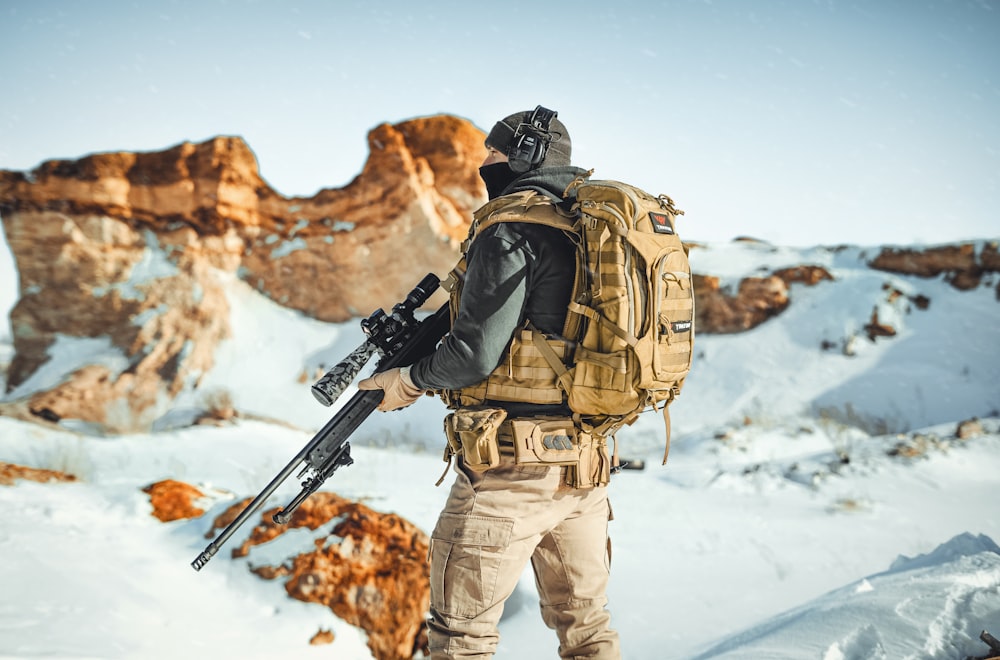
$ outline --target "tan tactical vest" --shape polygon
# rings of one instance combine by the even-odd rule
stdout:
[[[514,336],[496,369],[480,383],[457,390],[449,390],[442,393],[445,403],[452,409],[484,405],[487,401],[544,404],[559,404],[567,401],[564,389],[559,386],[557,376],[545,354],[549,352],[565,365],[571,352],[570,343],[561,337],[546,337],[526,323]],[[574,230],[575,219],[561,214],[551,200],[539,193],[526,191],[497,198],[479,209],[474,215],[468,238],[462,245],[463,256],[479,233],[488,227],[500,222],[523,222],[547,225],[564,231],[578,243],[578,234]],[[458,276],[450,294],[452,323],[457,314],[465,268],[465,256],[454,269]],[[577,258],[577,279],[573,292],[574,299],[582,284],[580,278],[581,271],[578,253]],[[574,336],[574,327],[563,327],[563,336]],[[576,315],[568,314],[567,326],[577,322]]]

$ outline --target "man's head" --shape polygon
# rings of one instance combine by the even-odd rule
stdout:
[[[524,172],[542,167],[569,166],[571,161],[571,146],[570,137],[564,124],[557,119],[557,113],[539,106],[533,111],[524,111],[513,114],[496,123],[484,142],[489,150],[494,150],[506,158],[512,170],[516,172]]]

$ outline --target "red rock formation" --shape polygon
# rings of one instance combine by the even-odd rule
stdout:
[[[235,520],[242,511],[252,500],[252,498],[245,498],[244,500],[235,503],[231,505],[214,519],[212,526],[205,534],[205,538],[210,539],[215,539],[216,531],[226,527]],[[234,557],[245,556],[246,553],[238,554],[238,549],[232,552]]]
[[[330,630],[324,629],[320,629],[309,641],[310,644],[315,646],[332,644],[335,640],[335,634]]]
[[[326,189],[309,198],[284,198],[261,180],[253,153],[240,138],[219,137],[200,144],[185,143],[162,152],[97,154],[74,161],[49,161],[29,174],[0,171],[0,215],[20,276],[20,299],[11,314],[15,352],[8,375],[8,391],[20,386],[65,345],[85,346],[89,359],[79,364],[54,365],[61,377],[3,410],[7,415],[26,410],[50,420],[79,418],[111,432],[145,431],[170,399],[211,369],[216,345],[230,334],[228,303],[223,289],[226,277],[238,276],[281,304],[325,321],[342,322],[399,301],[427,271],[444,275],[456,261],[459,241],[465,237],[472,209],[485,201],[485,190],[476,173],[483,156],[483,133],[466,121],[452,117],[432,117],[373,128],[369,136],[371,155],[362,173],[344,189]]]
[[[834,281],[833,276],[824,268],[820,266],[810,265],[803,265],[799,266],[780,269],[772,273],[784,281],[787,286],[796,283],[805,284],[809,286],[814,286],[823,281]]]
[[[399,301],[427,271],[445,275],[456,262],[458,244],[466,237],[472,210],[486,201],[485,188],[478,178],[478,167],[484,157],[483,134],[463,120],[447,116],[376,127],[369,135],[370,157],[361,174],[342,190],[324,190],[309,200],[293,199],[279,210],[294,222],[280,234],[261,234],[242,265],[260,279],[261,289],[277,301],[325,321],[339,322],[370,313],[375,308]]]
[[[225,282],[238,276],[279,303],[325,321],[342,322],[399,301],[426,272],[446,273],[454,263],[472,211],[486,199],[477,170],[483,156],[483,133],[461,118],[440,116],[375,127],[369,135],[370,156],[359,176],[342,189],[326,189],[309,198],[284,198],[260,179],[254,154],[240,138],[220,137],[198,144],[185,143],[159,153],[96,154],[74,161],[49,161],[30,173],[0,171],[0,216],[20,274],[20,299],[11,314],[15,351],[6,382],[11,392],[47,364],[48,378],[11,403],[0,404],[0,413],[58,421],[67,417],[92,423],[105,432],[146,431],[179,392],[196,386],[212,367],[216,346],[231,333]],[[784,310],[789,305],[788,289],[793,282],[811,285],[833,277],[820,266],[800,266],[741,281],[737,293],[721,291],[716,277],[695,277],[698,332],[727,333],[750,329]],[[956,288],[977,286],[983,273],[1000,270],[997,244],[944,246],[921,251],[886,249],[871,262],[872,267],[925,276],[945,274]],[[444,299],[439,293],[427,306],[435,307]],[[70,363],[65,355],[88,357]]]
[[[51,481],[66,482],[72,482],[77,480],[76,476],[66,473],[52,470],[31,468],[3,462],[0,462],[0,485],[12,486],[18,479],[28,480],[43,483]]]
[[[740,282],[738,291],[734,296],[721,291],[718,277],[699,275],[693,275],[696,299],[696,329],[698,333],[721,334],[742,332],[756,326],[784,310],[789,304],[787,284],[781,278],[773,275],[765,278],[745,278]]]
[[[874,307],[872,313],[870,320],[864,327],[865,332],[870,340],[874,342],[877,337],[894,337],[897,333],[895,329],[891,326],[880,322],[879,319],[878,308]]]
[[[977,255],[976,245],[971,243],[935,247],[921,250],[885,248],[868,264],[873,268],[897,273],[915,275],[921,277],[934,277],[945,274],[951,285],[960,290],[968,290],[978,287],[985,272],[1000,272],[1000,256],[997,243],[986,243]]]
[[[153,510],[152,515],[164,522],[198,517],[204,514],[205,510],[196,504],[197,500],[205,498],[205,494],[195,487],[185,483],[173,480],[166,480],[149,485],[142,491],[149,494]]]
[[[287,593],[294,599],[325,604],[340,618],[367,631],[371,653],[380,660],[408,660],[426,646],[425,617],[429,607],[428,537],[411,523],[397,515],[377,512],[360,503],[350,501],[328,492],[319,492],[307,499],[293,515],[287,526],[278,526],[270,520],[276,509],[264,513],[246,541],[232,552],[234,557],[248,556],[254,572],[267,579],[284,578]],[[272,540],[287,530],[302,527],[315,530],[336,520],[332,529],[316,538],[314,547],[277,566],[254,564],[253,547]],[[233,505],[216,519],[208,537],[232,521],[245,506],[245,501]]]
[[[696,329],[698,333],[713,334],[729,334],[748,330],[760,324],[785,310],[790,303],[789,287],[795,283],[813,286],[823,281],[833,281],[833,277],[824,267],[813,265],[802,265],[777,270],[767,277],[752,277],[741,280],[736,293],[732,295],[721,290],[719,279],[713,276],[694,274],[693,279],[696,298]]]
[[[980,436],[984,434],[984,429],[980,420],[976,418],[964,420],[958,424],[955,433],[955,438],[962,440],[968,440]]]

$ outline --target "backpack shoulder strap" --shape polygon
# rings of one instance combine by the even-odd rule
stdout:
[[[491,226],[503,222],[516,222],[545,225],[567,232],[575,232],[578,217],[576,213],[568,214],[560,209],[548,196],[532,191],[525,191],[498,198],[475,212],[473,226],[470,232],[470,237],[474,238],[478,233]]]

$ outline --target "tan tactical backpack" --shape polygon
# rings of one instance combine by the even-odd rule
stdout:
[[[575,192],[577,200],[570,214],[561,214],[539,194],[511,204],[513,211],[495,211],[478,229],[502,221],[533,222],[557,227],[568,233],[578,245],[578,279],[564,334],[570,345],[565,347],[533,330],[534,337],[518,341],[518,351],[525,353],[528,343],[554,371],[571,410],[586,427],[600,435],[612,435],[621,427],[633,423],[643,410],[663,408],[668,452],[670,439],[669,405],[679,393],[691,366],[694,337],[694,295],[687,251],[675,230],[676,217],[683,214],[666,195],[654,197],[631,185],[611,180],[590,180],[590,172],[572,183],[565,193]],[[567,366],[561,357],[572,354]]]
[[[663,406],[669,450],[669,415],[666,407],[679,394],[691,366],[694,337],[694,295],[687,251],[675,230],[676,217],[683,214],[665,194],[656,198],[630,185],[614,181],[578,179],[574,183],[587,263],[588,289],[569,310],[582,318],[568,398],[570,408],[581,415],[606,416],[613,425],[631,424],[642,410]]]

